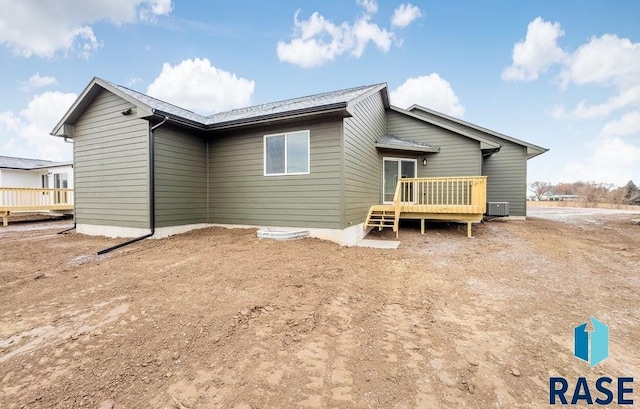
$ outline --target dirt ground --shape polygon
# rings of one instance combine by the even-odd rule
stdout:
[[[248,408],[281,407],[436,408],[547,407],[549,376],[562,376],[574,382],[581,375],[593,381],[601,375],[640,377],[640,227],[629,222],[634,215],[604,215],[562,220],[493,221],[474,228],[475,239],[467,239],[463,226],[431,225],[424,237],[415,224],[401,226],[399,250],[344,248],[314,238],[283,242],[256,239],[255,230],[205,229],[161,240],[147,240],[99,257],[94,253],[121,240],[55,233],[67,224],[59,222],[40,223],[31,229],[19,224],[0,231],[0,408]],[[593,315],[610,328],[610,357],[593,368],[573,356],[573,327],[587,321]],[[391,237],[389,231],[373,234],[382,239]]]

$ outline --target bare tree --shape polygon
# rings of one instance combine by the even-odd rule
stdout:
[[[610,184],[598,183],[591,181],[582,184],[578,191],[581,200],[586,207],[597,207],[598,202],[604,202],[606,199],[609,192],[613,185]]]
[[[559,183],[555,185],[552,189],[555,194],[562,195],[573,195],[577,194],[577,188],[580,186],[576,186],[576,183],[569,183],[563,182],[565,183]]]
[[[535,182],[530,183],[529,187],[530,191],[534,194],[537,199],[538,200],[542,200],[542,196],[543,196],[551,191],[552,186],[550,183],[546,182],[537,181]]]
[[[607,201],[611,203],[615,208],[619,208],[626,203],[625,197],[627,190],[623,187],[619,187],[609,191],[607,195]]]

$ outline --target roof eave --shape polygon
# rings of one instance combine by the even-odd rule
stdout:
[[[207,126],[199,122],[187,119],[187,118],[155,109],[152,109],[152,117],[161,120],[166,118],[168,122],[172,123],[179,126],[196,129],[202,131],[207,130]]]
[[[67,166],[73,166],[73,163],[63,163],[61,164],[47,165],[32,167],[18,167],[4,166],[0,166],[0,169],[12,170],[29,171],[33,171],[46,169],[51,168],[55,168]]]
[[[535,157],[545,153],[550,150],[547,148],[539,148],[527,147],[527,153],[526,151],[527,156],[527,160]]]
[[[438,153],[441,149],[438,147],[422,147],[406,146],[390,144],[385,144],[375,143],[375,147],[379,149],[399,150],[403,151],[407,151],[427,153]]]
[[[44,169],[48,168],[52,168],[68,166],[73,166],[73,162],[62,162],[54,164],[38,166],[30,169],[31,170]]]
[[[338,116],[345,117],[351,116],[347,110],[347,102],[337,103],[285,112],[265,115],[211,124],[207,126],[207,130],[221,130],[249,126],[258,125],[270,122],[304,118],[330,114],[342,114]]]
[[[4,166],[0,166],[0,169],[13,170],[31,170],[31,168],[17,167]]]
[[[97,77],[94,77],[63,116],[50,133],[50,135],[68,138],[73,138],[73,135],[67,135],[63,125],[73,125],[77,119],[93,100],[97,95],[100,90],[96,88],[98,87],[113,93],[137,107],[136,114],[137,118],[143,118],[154,115],[152,108],[138,100],[124,93],[107,82]]]

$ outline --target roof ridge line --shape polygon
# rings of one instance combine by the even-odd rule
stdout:
[[[316,97],[323,95],[334,94],[332,93],[352,91],[357,89],[361,89],[372,88],[380,85],[384,85],[386,83],[375,83],[377,84],[364,85],[328,91],[307,95],[295,97],[279,100],[273,101],[250,105],[216,113],[204,117],[207,118],[211,118],[220,115],[236,111],[248,109],[263,106],[265,105],[282,103]]]

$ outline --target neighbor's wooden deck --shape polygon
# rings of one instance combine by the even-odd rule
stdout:
[[[0,187],[0,215],[3,221],[3,226],[7,226],[9,213],[20,211],[68,211],[74,209],[74,194],[73,189],[55,189],[33,188],[16,188]]]
[[[371,207],[364,228],[377,227],[381,230],[385,227],[391,227],[398,237],[398,225],[400,219],[421,219],[421,230],[424,235],[425,220],[449,221],[467,223],[467,234],[471,238],[471,224],[481,221],[486,210],[486,176],[471,177],[414,178],[406,179],[399,179],[392,204],[375,205]]]

